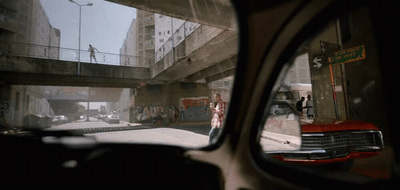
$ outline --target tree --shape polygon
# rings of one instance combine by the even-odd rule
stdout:
[[[67,100],[51,100],[49,102],[51,106],[51,107],[56,115],[61,115],[74,114],[78,112],[80,108],[80,106],[78,102]]]

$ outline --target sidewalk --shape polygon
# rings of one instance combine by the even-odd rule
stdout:
[[[301,137],[297,137],[295,136],[282,134],[271,132],[266,131],[262,131],[262,138],[263,138],[277,142],[283,144],[287,144],[295,148],[300,148],[301,144]]]
[[[126,121],[121,121],[122,124],[127,124],[129,126],[133,126],[142,125],[158,127],[173,127],[186,126],[190,126],[207,125],[211,125],[210,123],[212,122],[208,121],[179,121],[175,123],[169,123],[166,125],[159,124],[155,123],[130,123]]]

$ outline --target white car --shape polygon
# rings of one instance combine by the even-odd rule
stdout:
[[[107,115],[106,119],[105,121],[110,124],[119,124],[120,122],[119,115],[118,115],[114,113],[113,114]]]

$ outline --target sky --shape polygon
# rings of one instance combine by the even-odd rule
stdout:
[[[132,20],[136,18],[136,9],[102,0],[73,0],[78,4],[83,5],[89,3],[93,3],[93,6],[81,6],[81,50],[87,50],[90,43],[101,52],[118,54],[131,24]],[[79,45],[79,6],[67,0],[40,0],[43,8],[53,28],[56,28],[60,30],[60,47],[67,48],[78,49]],[[105,105],[105,102],[90,102],[90,109],[99,109],[101,105]],[[87,103],[85,102],[79,103],[86,107]]]
[[[83,5],[89,3],[93,3],[93,6],[81,6],[81,50],[87,50],[90,43],[101,52],[118,54],[133,19],[136,18],[136,9],[102,0],[73,0],[78,4]],[[48,17],[52,27],[59,29],[61,33],[60,47],[78,49],[79,45],[79,6],[67,0],[40,0],[42,6]]]

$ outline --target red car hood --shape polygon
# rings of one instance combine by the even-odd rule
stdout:
[[[353,130],[380,130],[376,126],[370,123],[360,121],[348,120],[341,120],[326,118],[315,118],[312,123],[302,122],[302,132],[305,133],[326,132],[342,131]]]

